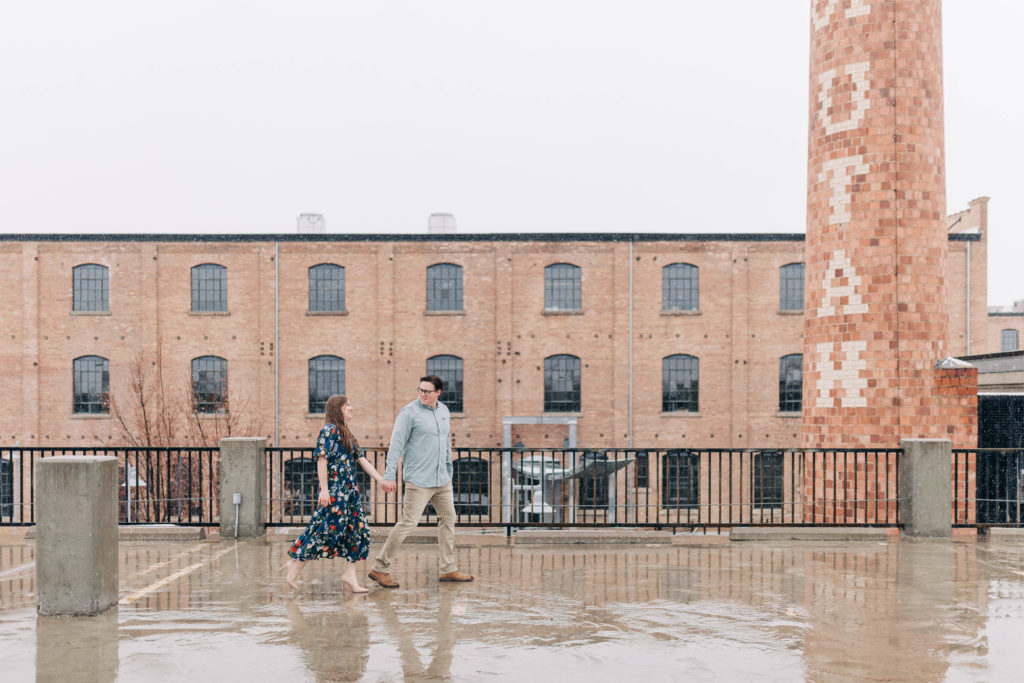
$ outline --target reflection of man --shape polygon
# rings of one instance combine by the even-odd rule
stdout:
[[[415,642],[424,638],[414,638],[415,633],[410,633],[410,625],[401,622],[390,602],[393,594],[381,591],[374,595],[373,599],[380,611],[387,631],[391,638],[397,641],[403,675],[406,680],[448,680],[451,675],[451,666],[455,641],[452,625],[452,604],[455,593],[462,592],[452,587],[440,588],[436,629],[427,626],[429,634],[426,638],[436,637],[437,641],[433,656],[428,666],[425,669]]]
[[[450,437],[450,416],[447,407],[437,400],[445,383],[434,374],[420,378],[417,399],[401,409],[395,422],[386,459],[382,488],[387,493],[395,492],[398,461],[403,461],[404,498],[401,518],[391,531],[368,576],[386,589],[400,586],[389,573],[402,542],[417,525],[428,501],[438,513],[439,581],[472,582],[473,577],[458,571],[454,547],[454,526],[456,517],[451,479],[453,471]]]

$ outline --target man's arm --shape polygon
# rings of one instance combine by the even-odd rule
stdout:
[[[383,476],[386,482],[396,482],[398,465],[404,454],[411,429],[411,419],[407,411],[403,410],[399,414],[396,419],[390,441]]]

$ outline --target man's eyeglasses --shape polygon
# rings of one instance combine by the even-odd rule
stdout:
[[[433,389],[428,389],[418,388],[417,390],[419,394],[425,394],[427,395],[441,390]]]

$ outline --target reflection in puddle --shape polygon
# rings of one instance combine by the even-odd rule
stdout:
[[[479,577],[470,585],[437,584],[435,547],[408,547],[395,570],[404,587],[357,596],[342,591],[339,568],[324,561],[308,568],[297,596],[285,591],[276,569],[283,561],[285,545],[255,539],[236,544],[124,543],[121,549],[121,596],[145,592],[144,597],[99,617],[76,619],[41,618],[35,616],[32,544],[0,547],[0,669],[13,679],[59,680],[78,673],[96,681],[236,678],[306,680],[469,680],[516,677],[539,681],[616,677],[664,680],[681,674],[697,679],[756,678],[760,680],[894,679],[899,680],[991,679],[1015,676],[1024,624],[1024,549],[979,542],[945,542],[726,544],[710,547],[586,547],[530,549],[502,546],[460,548],[458,561]]]

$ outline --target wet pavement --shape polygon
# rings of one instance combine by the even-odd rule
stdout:
[[[670,546],[483,546],[458,548],[460,569],[477,575],[472,584],[438,584],[435,547],[407,544],[394,574],[403,587],[356,596],[342,589],[339,561],[317,561],[302,574],[302,590],[293,596],[278,576],[288,545],[280,540],[121,542],[120,547],[121,605],[100,617],[50,618],[35,615],[34,542],[0,538],[0,677],[5,681],[260,681],[523,680],[538,681],[669,680],[1019,680],[1024,659],[1024,545],[981,541],[789,542]]]

